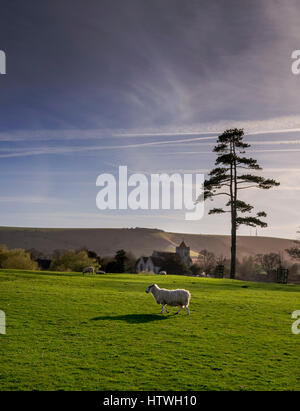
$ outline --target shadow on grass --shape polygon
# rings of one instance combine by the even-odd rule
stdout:
[[[111,320],[124,321],[128,323],[145,323],[153,321],[162,320],[169,318],[168,316],[159,315],[151,314],[126,314],[128,315],[107,316],[100,316],[89,319],[92,321]]]

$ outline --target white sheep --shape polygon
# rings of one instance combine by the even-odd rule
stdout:
[[[168,313],[167,308],[166,310],[165,305],[174,306],[178,306],[180,307],[176,314],[178,314],[181,310],[181,309],[185,307],[188,315],[190,314],[188,306],[190,301],[191,295],[189,291],[184,289],[168,290],[163,288],[159,288],[156,284],[151,284],[145,291],[147,293],[151,292],[156,302],[162,306],[161,311],[162,315],[164,310]]]
[[[165,271],[160,271],[159,274],[162,275],[167,275],[167,272]]]
[[[94,268],[92,267],[84,267],[82,272],[83,274],[92,273],[94,274]]]
[[[96,273],[97,274],[106,274],[105,271],[101,270],[97,270]]]

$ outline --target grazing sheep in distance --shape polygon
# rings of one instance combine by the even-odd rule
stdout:
[[[178,314],[181,310],[181,309],[185,307],[188,315],[190,314],[188,306],[190,301],[191,295],[189,291],[184,289],[168,290],[163,288],[159,288],[156,284],[151,284],[145,291],[147,293],[151,292],[156,302],[162,306],[161,311],[162,315],[164,310],[168,313],[167,308],[166,310],[165,305],[176,306],[180,307],[176,314]]]
[[[94,267],[84,267],[82,272],[83,274],[92,273],[94,274]]]
[[[167,275],[167,272],[165,271],[160,271],[159,274],[162,275]]]
[[[101,270],[97,270],[96,273],[97,274],[105,274],[105,271]]]

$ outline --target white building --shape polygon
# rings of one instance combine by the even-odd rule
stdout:
[[[158,273],[162,270],[164,270],[164,263],[167,257],[175,254],[179,255],[185,264],[189,267],[192,265],[192,260],[190,256],[190,248],[185,245],[183,240],[180,245],[176,249],[176,253],[169,252],[153,251],[152,256],[146,257],[141,257],[137,262],[136,267],[136,271],[139,272],[144,271]]]

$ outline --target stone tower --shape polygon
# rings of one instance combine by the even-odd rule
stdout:
[[[190,266],[192,263],[192,261],[190,257],[190,247],[187,247],[183,240],[180,245],[177,247],[176,248],[176,254],[178,254],[182,259],[187,266]]]

